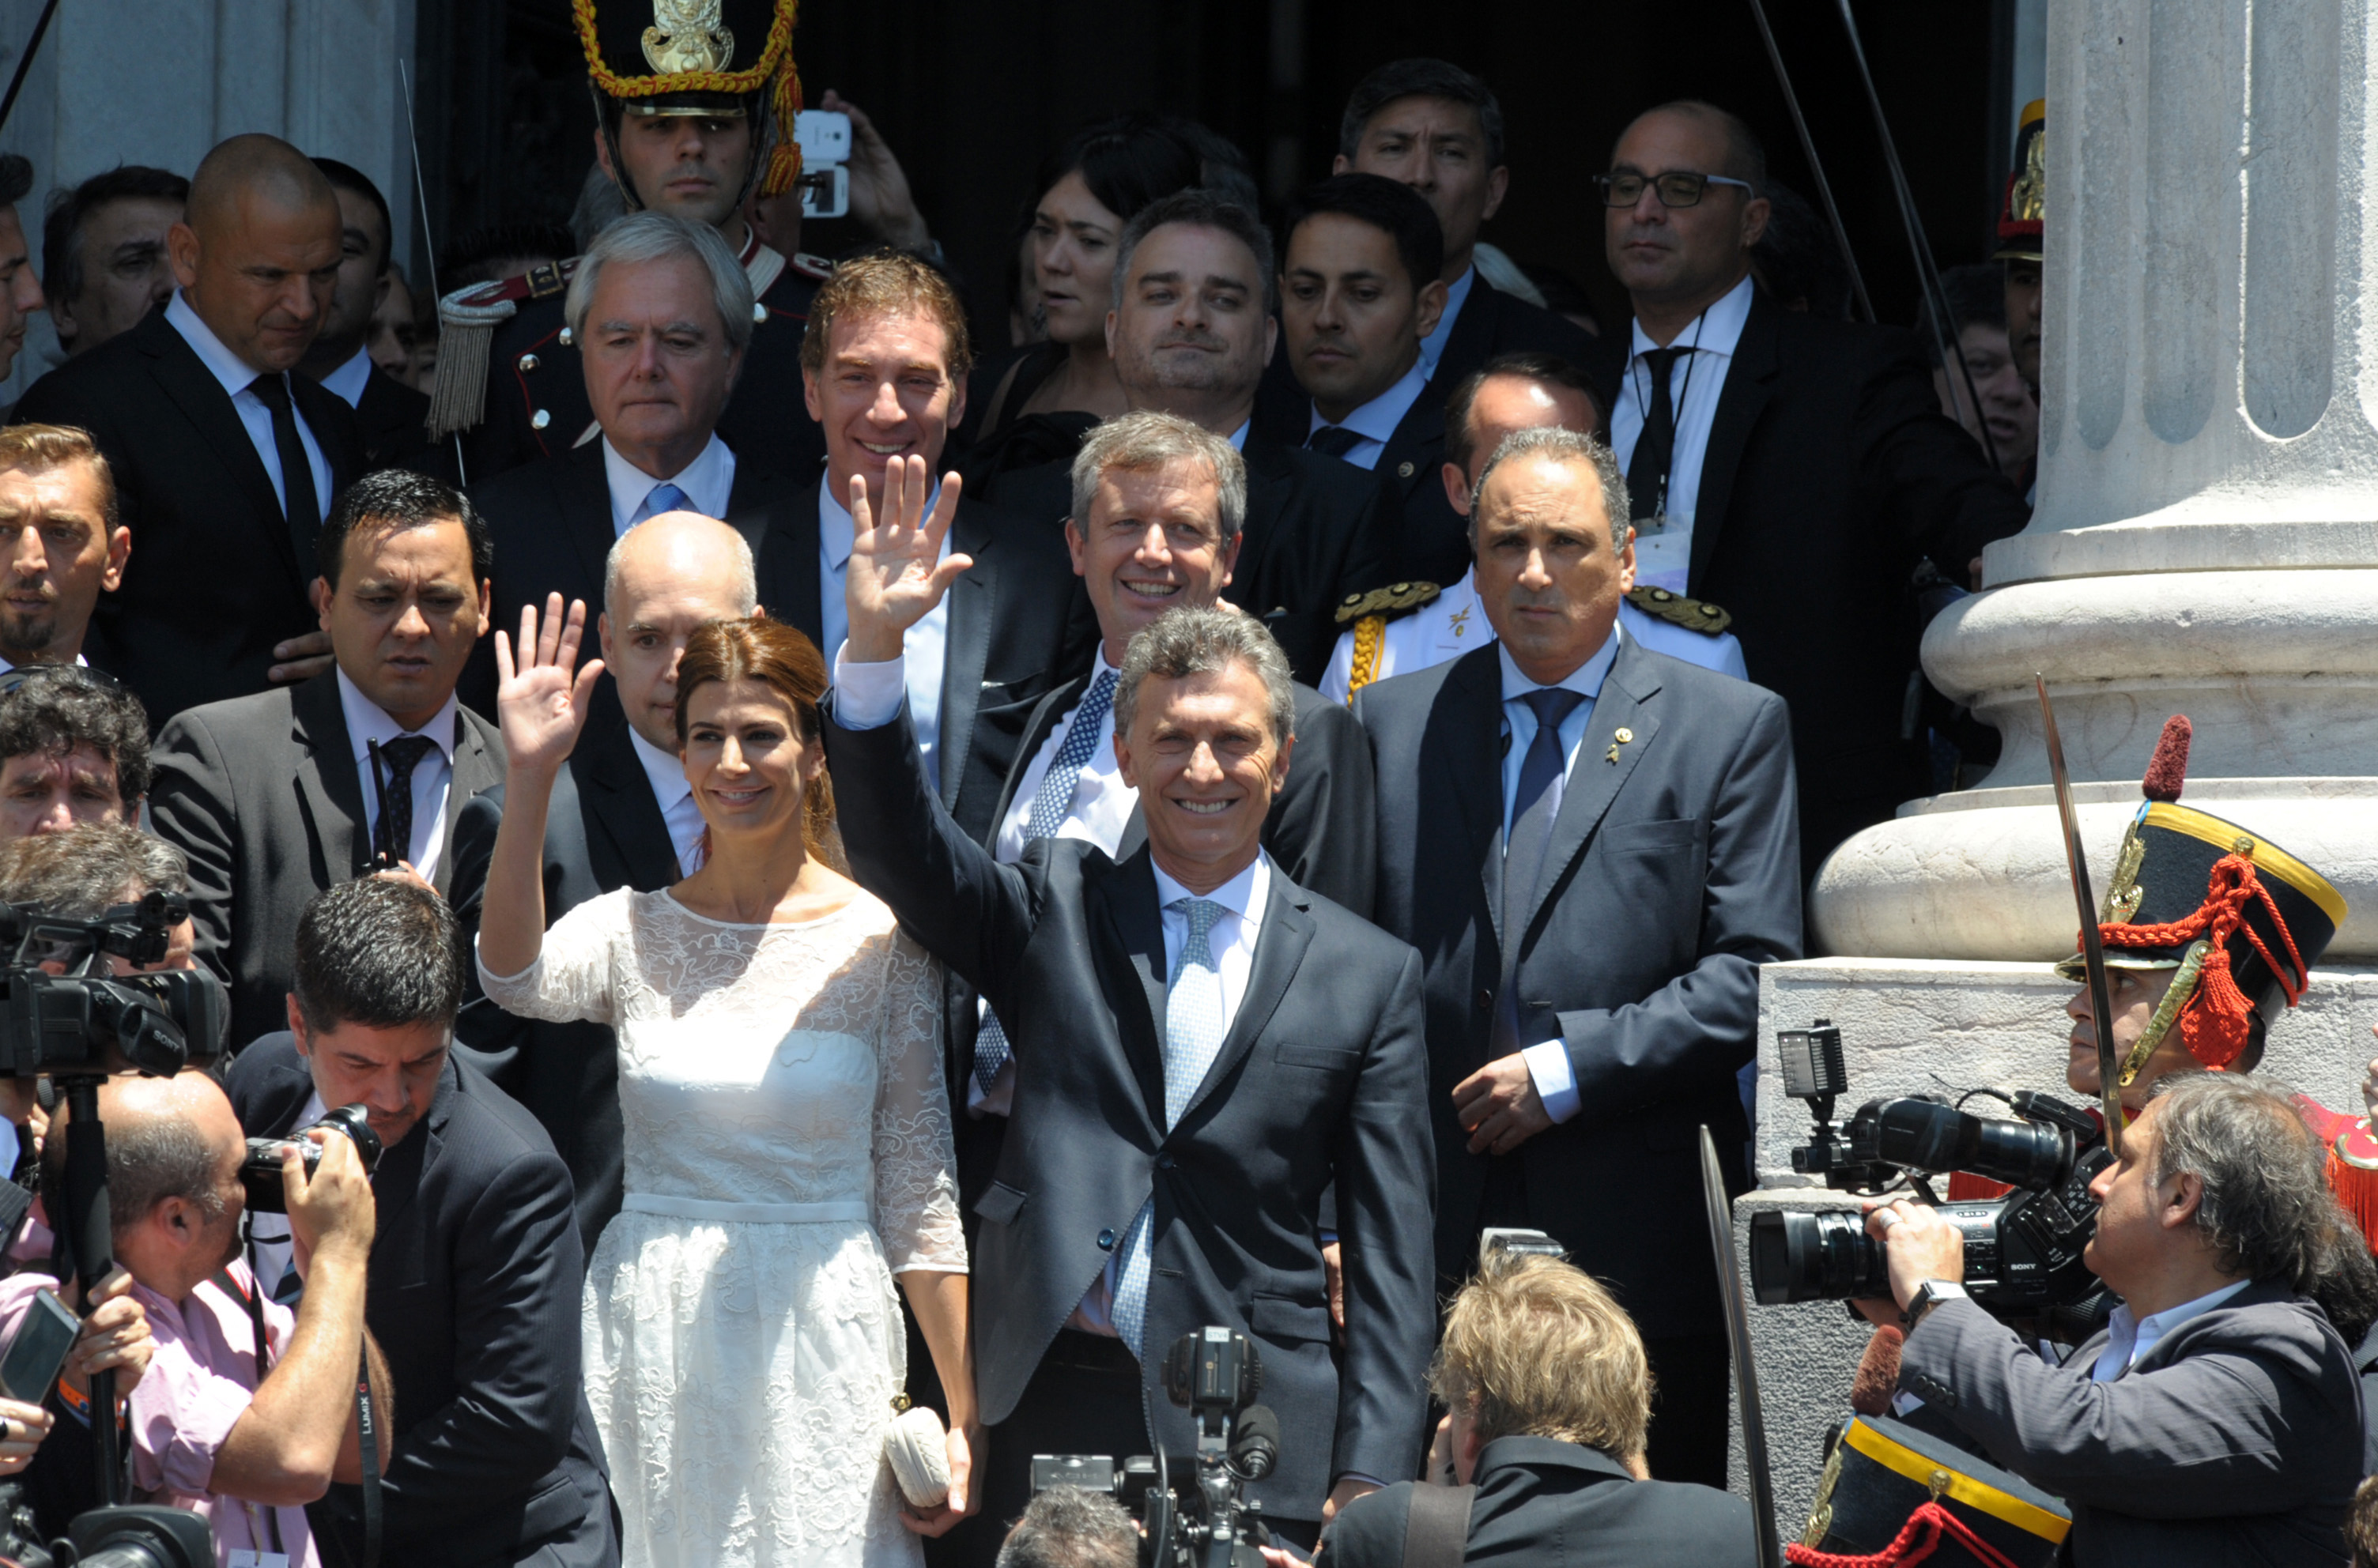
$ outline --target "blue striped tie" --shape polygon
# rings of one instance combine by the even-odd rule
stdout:
[[[663,483],[654,486],[631,519],[631,527],[666,512],[691,509],[690,497],[673,483]]]

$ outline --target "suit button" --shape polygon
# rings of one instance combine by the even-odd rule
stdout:
[[[1169,1154],[1159,1154],[1156,1161],[1158,1168],[1169,1170],[1174,1167],[1174,1158]]]
[[[562,347],[570,347],[574,345],[574,335],[570,328],[565,327],[558,332],[558,341]]]
[[[542,431],[550,425],[551,417],[549,412],[539,408],[533,413],[530,422],[534,430]]]
[[[1475,1002],[1479,1011],[1490,1011],[1493,1004],[1493,994],[1490,988],[1482,988],[1476,994]]]
[[[540,363],[537,355],[534,353],[522,353],[517,361],[517,369],[523,374],[534,372],[538,367]]]
[[[1102,1229],[1098,1238],[1098,1244],[1101,1251],[1113,1251],[1118,1237],[1113,1229]]]

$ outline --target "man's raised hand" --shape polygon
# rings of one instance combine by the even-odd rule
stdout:
[[[504,631],[496,632],[496,656],[499,678],[498,703],[499,724],[510,767],[534,775],[551,777],[570,753],[586,720],[594,685],[604,666],[596,658],[573,674],[584,628],[585,606],[582,601],[571,601],[565,616],[560,594],[549,594],[542,622],[534,604],[522,608],[518,664]]]
[[[854,663],[886,663],[901,655],[905,631],[937,605],[951,583],[973,564],[969,557],[955,554],[943,561],[939,555],[955,513],[962,481],[955,472],[942,481],[938,501],[927,513],[927,502],[933,493],[931,469],[922,457],[894,458],[887,466],[881,510],[870,505],[862,478],[852,478],[848,508],[854,521],[854,544],[846,572],[846,607],[848,624],[847,653]]]

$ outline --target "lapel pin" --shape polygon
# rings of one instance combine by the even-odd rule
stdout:
[[[1633,736],[1630,728],[1621,727],[1615,731],[1613,744],[1605,754],[1605,762],[1615,765],[1619,761],[1620,748],[1631,742]]]

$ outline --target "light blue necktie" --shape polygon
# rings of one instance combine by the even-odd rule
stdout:
[[[1025,837],[1027,844],[1054,836],[1068,816],[1082,770],[1096,746],[1111,705],[1117,672],[1103,668],[1090,686],[1071,719],[1066,736],[1037,792],[1027,818]],[[1013,1055],[1010,1043],[995,1013],[985,1011],[975,1044],[972,1070],[983,1094],[989,1095],[998,1075]]]
[[[1223,1043],[1224,1001],[1221,979],[1210,948],[1210,933],[1225,908],[1212,900],[1179,899],[1167,907],[1185,914],[1189,925],[1169,987],[1164,1070],[1166,1130],[1170,1131],[1202,1083]],[[1153,1212],[1152,1195],[1134,1220],[1118,1270],[1111,1316],[1121,1340],[1136,1355],[1142,1355]]]
[[[672,483],[663,483],[654,486],[630,520],[631,528],[664,512],[691,509],[690,498],[680,488]]]

